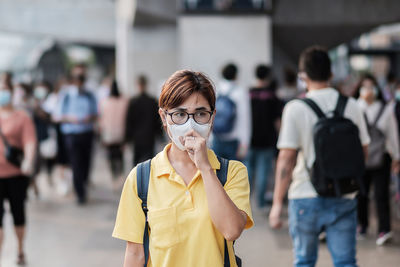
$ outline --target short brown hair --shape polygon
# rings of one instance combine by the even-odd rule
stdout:
[[[180,105],[194,93],[198,93],[205,97],[209,104],[212,110],[214,110],[216,98],[215,94],[215,90],[212,82],[204,73],[187,70],[181,70],[174,73],[163,85],[159,100],[159,107],[165,109],[169,109],[174,108]]]

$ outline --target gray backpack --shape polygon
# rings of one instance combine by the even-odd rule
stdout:
[[[368,156],[366,164],[366,169],[376,169],[382,167],[386,150],[386,138],[384,134],[377,126],[378,121],[383,113],[385,108],[385,104],[383,103],[373,123],[369,124],[367,119],[366,114],[364,114],[368,129],[368,132],[370,136],[371,141],[368,147]]]

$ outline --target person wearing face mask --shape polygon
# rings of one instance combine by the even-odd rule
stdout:
[[[83,205],[87,203],[87,189],[89,182],[90,167],[92,152],[92,144],[94,140],[94,126],[97,119],[98,112],[97,107],[97,102],[95,96],[85,88],[86,72],[86,67],[80,64],[73,67],[71,71],[71,84],[60,97],[59,105],[54,117],[61,125],[61,131],[65,139],[66,150],[71,164],[73,176],[73,182],[77,197],[77,201],[79,205]]]
[[[207,141],[214,123],[215,109],[215,91],[211,82],[203,73],[186,70],[181,70],[172,75],[163,86],[159,101],[159,112],[164,128],[171,140],[164,150],[155,156],[151,161],[147,206],[142,209],[142,195],[138,195],[139,187],[143,182],[141,179],[137,185],[137,175],[143,173],[135,167],[126,180],[119,205],[113,237],[127,241],[124,267],[141,266],[172,266],[177,267],[230,266],[234,267],[239,266],[235,260],[232,241],[238,239],[244,229],[250,228],[253,224],[249,198],[249,185],[246,167],[238,161],[229,161],[224,187],[217,176],[227,161],[217,157],[213,151],[208,149]],[[148,251],[143,234],[148,221],[150,230],[150,242]]]
[[[359,239],[364,239],[366,235],[369,224],[369,214],[368,210],[369,204],[368,194],[371,184],[374,188],[374,192],[378,221],[378,237],[376,241],[376,245],[382,245],[392,238],[390,208],[390,195],[389,191],[391,172],[398,173],[400,156],[398,126],[397,124],[393,105],[385,103],[382,94],[374,77],[368,74],[362,78],[355,95],[360,108],[363,112],[366,120],[371,141],[369,148],[368,158],[366,164],[367,169],[364,178],[367,191],[367,195],[360,195],[358,199],[358,233]]]
[[[15,109],[12,104],[12,90],[4,87],[0,87],[0,253],[3,239],[3,219],[5,211],[4,208],[4,201],[7,200],[10,205],[10,210],[12,215],[18,242],[18,251],[17,264],[25,264],[24,244],[26,219],[25,216],[25,202],[29,178],[33,171],[36,147],[36,138],[34,125],[28,114],[22,110]],[[12,159],[7,155],[11,148],[14,150],[19,149],[23,152],[22,161]]]

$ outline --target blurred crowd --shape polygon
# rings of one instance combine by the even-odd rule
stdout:
[[[9,200],[20,243],[18,261],[24,263],[23,244],[25,219],[24,212],[24,202],[28,184],[32,187],[36,195],[41,194],[35,178],[40,173],[46,173],[49,185],[61,195],[66,195],[73,187],[79,205],[87,204],[93,145],[98,142],[106,149],[114,188],[118,192],[124,180],[125,169],[129,170],[139,163],[154,156],[156,139],[163,136],[162,127],[158,112],[158,101],[148,93],[146,76],[142,75],[136,78],[137,95],[130,99],[122,94],[116,81],[108,76],[97,90],[86,86],[87,66],[82,63],[72,66],[69,74],[53,85],[44,80],[33,84],[13,83],[12,73],[2,73],[0,79],[0,171],[1,214],[4,215],[3,199]],[[231,62],[221,70],[221,79],[216,86],[217,95],[216,114],[210,146],[221,157],[243,161],[248,169],[251,191],[255,196],[257,207],[262,208],[271,203],[275,164],[278,151],[276,147],[280,128],[282,112],[286,103],[297,98],[305,98],[307,90],[301,79],[293,69],[285,68],[281,76],[283,81],[280,86],[270,66],[260,65],[254,69],[255,84],[249,88],[244,88],[238,81],[241,69]],[[400,81],[392,74],[380,85],[371,73],[359,77],[359,83],[350,90],[342,89],[352,87],[343,83],[338,83],[337,90],[356,99],[364,115],[371,135],[377,135],[377,147],[385,156],[385,164],[377,168],[372,168],[366,173],[367,189],[373,186],[379,224],[386,232],[390,232],[390,183],[396,183],[396,199],[400,202],[400,184],[398,176],[400,157],[399,141],[400,109]],[[360,239],[365,236],[368,226],[368,196],[360,197],[358,210]],[[130,166],[124,166],[124,154],[127,146],[133,149],[133,158]],[[0,245],[2,238],[2,231],[0,231]]]

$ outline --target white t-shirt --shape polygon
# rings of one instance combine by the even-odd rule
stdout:
[[[283,112],[281,128],[277,147],[280,149],[294,149],[299,150],[297,161],[292,177],[292,182],[290,186],[288,195],[289,199],[308,198],[318,197],[310,179],[309,173],[305,165],[304,157],[307,161],[308,170],[311,168],[315,160],[315,154],[313,140],[313,127],[318,119],[313,110],[300,100],[293,100],[286,105]],[[325,114],[335,110],[339,94],[334,88],[326,88],[324,89],[314,90],[306,94],[306,97],[312,99],[320,108]],[[349,99],[344,112],[344,116],[350,119],[358,126],[360,134],[360,139],[363,146],[368,145],[370,141],[365,121],[362,113],[357,103],[354,99]]]
[[[397,122],[394,109],[394,104],[390,103],[385,106],[384,110],[379,119],[376,126],[379,129],[383,132],[386,138],[386,150],[391,156],[395,160],[399,160],[400,158],[399,138]],[[382,101],[376,101],[369,105],[361,98],[356,101],[358,102],[360,108],[366,115],[368,122],[370,125],[374,123],[382,106]]]

